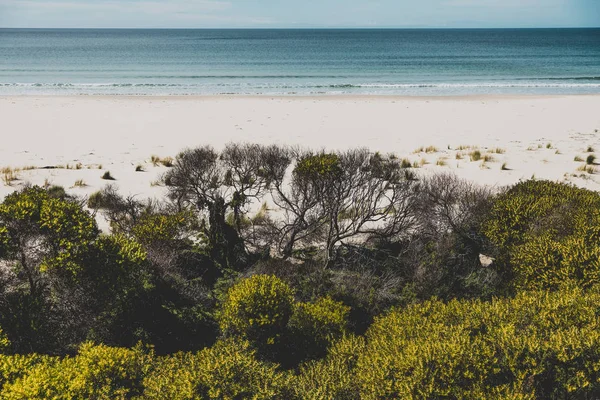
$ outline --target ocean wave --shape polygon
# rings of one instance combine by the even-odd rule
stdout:
[[[25,83],[0,82],[0,94],[81,94],[165,95],[242,94],[288,95],[303,94],[399,94],[416,95],[423,94],[432,95],[482,93],[600,93],[600,79],[589,79],[585,82],[579,79],[563,80],[547,80],[471,82],[436,82],[392,83],[370,82],[358,83],[294,82],[293,80],[286,82],[217,82],[208,83],[194,82],[175,83],[163,82],[150,83],[146,82],[109,82],[87,83],[51,82]]]

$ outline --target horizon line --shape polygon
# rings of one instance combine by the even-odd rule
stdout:
[[[10,29],[19,30],[106,30],[494,30],[557,29],[600,29],[600,26],[551,26],[529,27],[402,27],[384,26],[380,27],[366,26],[361,26],[353,27],[347,26],[331,27],[307,26],[305,27],[0,27],[0,30],[6,30]]]

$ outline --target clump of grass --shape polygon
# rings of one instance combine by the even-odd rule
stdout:
[[[437,160],[436,163],[437,166],[446,166],[447,164],[447,162],[445,161],[446,160],[441,158]]]
[[[477,148],[476,146],[468,145],[461,145],[459,146],[458,146],[457,150],[461,151],[478,149]]]
[[[482,161],[480,165],[480,169],[490,169],[490,168],[485,161]]]
[[[578,172],[579,171],[585,172],[589,174],[594,174],[596,171],[595,167],[590,165],[586,165],[584,164],[577,168]]]
[[[584,160],[583,158],[579,156],[575,156],[574,159],[575,162],[583,162]]]
[[[6,167],[1,169],[0,172],[2,175],[2,179],[6,186],[11,186],[14,181],[18,180],[18,174],[19,170],[18,169],[14,169],[10,167]]]
[[[536,149],[535,147],[531,146],[530,146],[525,150],[530,151],[535,151]]]
[[[168,168],[173,167],[173,163],[174,161],[172,157],[168,157],[161,159],[160,162],[163,166],[168,167]]]
[[[75,180],[74,187],[85,187],[87,186],[86,182],[82,179],[80,179],[76,181]]]
[[[77,170],[81,170],[83,167],[82,163],[78,163],[75,165],[75,169]]]
[[[401,168],[405,169],[410,168],[412,167],[412,163],[408,159],[404,158],[401,162]]]
[[[586,152],[591,153],[592,153],[596,150],[591,146],[588,146]]]
[[[135,171],[138,172],[144,172],[144,169],[142,165],[140,164],[136,166]]]
[[[505,149],[501,148],[494,148],[493,150],[492,148],[492,153],[499,154],[503,154],[507,151]]]
[[[481,160],[481,153],[479,150],[475,150],[469,154],[470,156],[471,161],[477,161]]]
[[[116,180],[110,173],[109,171],[104,171],[106,172],[102,175],[101,179],[106,180]]]
[[[162,186],[162,182],[159,180],[155,180],[150,183],[150,186],[153,187]]]
[[[542,144],[538,144],[537,147],[539,149],[541,149],[543,147]]]
[[[551,143],[547,143],[546,146],[547,149],[551,149],[552,148],[552,144]]]
[[[462,160],[463,158],[463,157],[462,153],[458,152],[455,154],[455,158],[458,160]]]
[[[484,162],[493,162],[494,160],[493,156],[492,156],[489,154],[485,154],[483,157]]]
[[[555,152],[556,155],[561,155],[562,154],[558,148]]]
[[[103,169],[103,165],[101,164],[100,163],[97,167],[97,169]]]
[[[421,158],[419,161],[419,165],[422,166],[423,166],[429,163],[427,161],[425,158]]]
[[[22,168],[21,169],[25,171],[33,170],[37,169],[37,167],[30,165],[31,166],[26,166]]]
[[[429,146],[425,148],[425,152],[428,153],[436,153],[438,152],[438,148],[434,146]]]
[[[156,156],[157,155],[152,155],[150,159],[150,160],[153,165],[154,166],[158,166],[161,160],[160,157]]]
[[[595,163],[596,157],[595,155],[591,154],[587,157],[586,162],[586,164],[589,165],[593,165]]]
[[[505,162],[504,162],[501,167],[501,170],[503,171],[507,171],[510,169],[507,167],[507,163]]]
[[[419,162],[418,161],[414,161],[412,167],[415,168],[420,168],[421,166]]]

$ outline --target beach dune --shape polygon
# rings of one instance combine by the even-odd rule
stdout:
[[[0,183],[0,195],[4,195],[26,182],[60,184],[86,194],[108,183],[100,178],[107,169],[118,180],[114,182],[126,193],[148,196],[159,195],[162,189],[154,184],[166,167],[153,165],[150,161],[152,154],[161,157],[174,156],[183,148],[209,144],[219,148],[229,142],[296,145],[313,148],[340,149],[367,147],[375,151],[392,152],[411,161],[423,171],[450,170],[466,178],[492,185],[504,185],[532,177],[573,182],[584,187],[600,188],[600,176],[593,174],[593,164],[588,171],[581,170],[586,163],[574,160],[600,148],[600,95],[576,95],[572,96],[514,96],[412,97],[327,96],[317,97],[204,97],[44,96],[0,97],[1,142],[0,147],[0,167],[33,168],[19,172],[18,181]],[[489,160],[472,160],[471,153],[476,149]],[[73,187],[75,180],[83,180],[86,186]],[[135,172],[137,165],[142,165],[145,172]],[[430,147],[429,152],[417,150]]]

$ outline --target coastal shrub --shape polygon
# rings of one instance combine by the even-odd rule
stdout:
[[[565,279],[573,279],[587,286],[598,282],[599,267],[598,258],[600,251],[598,241],[592,239],[596,234],[600,220],[600,215],[597,211],[600,206],[600,194],[569,185],[544,181],[526,181],[514,186],[495,200],[486,223],[482,225],[485,234],[495,248],[495,266],[502,275],[507,286],[515,288],[554,288]]]
[[[30,290],[34,292],[41,275],[52,272],[65,276],[74,276],[82,269],[80,261],[99,232],[94,218],[77,203],[70,200],[52,197],[47,191],[39,187],[30,187],[8,195],[0,205],[0,226],[4,226],[0,232],[0,252],[4,246],[4,258],[13,263],[18,271],[22,271],[28,279]]]
[[[361,336],[348,335],[334,343],[329,349],[326,357],[320,360],[308,362],[300,366],[299,373],[295,378],[293,382],[294,391],[298,399],[360,400],[360,396],[355,367],[359,357],[363,354],[366,340]]]
[[[228,290],[222,303],[217,317],[222,331],[227,336],[238,336],[248,339],[260,347],[272,345],[278,342],[293,312],[294,300],[294,292],[288,285],[278,278],[272,275],[255,275],[247,279],[243,279]]]
[[[147,245],[170,242],[179,238],[180,232],[191,224],[192,220],[192,214],[184,212],[179,212],[174,214],[158,213],[147,213],[141,216],[132,229],[133,236],[141,243]]]
[[[55,359],[47,359],[30,367],[23,376],[10,383],[5,384],[0,397],[7,400],[27,399],[31,400],[52,398],[57,399],[127,399],[141,394],[143,377],[151,363],[152,354],[148,354],[139,346],[131,349],[113,348],[102,345],[96,346],[90,343],[81,344],[77,357],[66,357],[59,361]]]
[[[249,342],[241,340],[229,339],[218,342],[210,348],[205,349],[196,354],[186,353],[181,353],[157,359],[157,364],[144,380],[144,398],[149,399],[191,400],[200,399],[220,399],[224,400],[245,399],[279,399],[290,398],[290,376],[278,370],[277,365],[259,361],[256,357],[256,352],[251,347]]]
[[[111,175],[110,171],[105,171],[101,178],[101,179],[106,180],[117,180]]]
[[[3,392],[3,388],[6,384],[14,382],[25,375],[38,364],[51,363],[59,358],[40,355],[33,353],[35,354],[19,355],[21,354],[9,355],[0,354],[0,398]]]
[[[589,165],[593,165],[595,163],[596,157],[595,155],[589,155],[586,159],[586,164]]]
[[[300,359],[312,359],[322,357],[331,343],[342,337],[347,332],[348,316],[350,308],[342,303],[335,301],[328,297],[324,297],[319,299],[312,303],[296,303],[294,310],[289,322],[290,335],[291,345],[293,349],[299,350]]]
[[[6,335],[3,331],[1,327],[0,328],[0,354],[4,353],[4,352],[9,349],[10,343],[7,336]]]
[[[446,303],[433,300],[401,310],[397,309],[377,319],[367,333],[367,345],[360,354],[355,371],[361,399],[459,398],[463,399],[508,398],[534,399],[571,398],[595,398],[600,392],[600,320],[597,314],[600,291],[596,288],[586,292],[578,288],[564,288],[556,293],[540,292],[521,293],[513,299],[498,299],[491,302],[469,301],[453,301]]]

